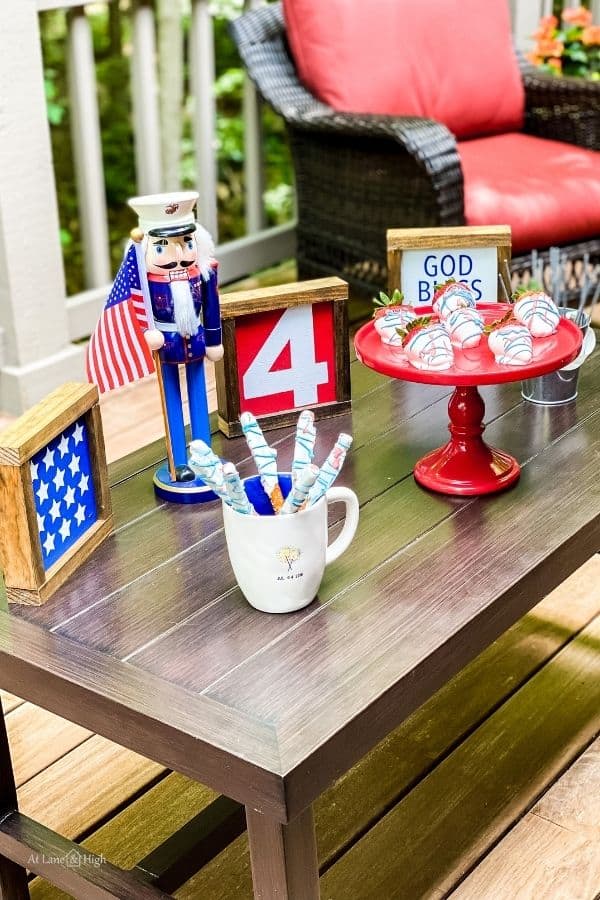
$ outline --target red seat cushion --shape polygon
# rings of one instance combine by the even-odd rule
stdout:
[[[523,134],[512,133],[460,142],[458,146],[465,181],[465,216],[468,225],[511,224],[513,252],[577,241],[600,234],[600,153],[579,148],[565,143],[543,139]]]
[[[521,129],[523,121],[524,91],[512,43],[508,0],[396,0],[284,0],[284,11],[289,42],[300,78],[314,95],[338,110],[347,112],[422,116],[443,122],[458,138]]]

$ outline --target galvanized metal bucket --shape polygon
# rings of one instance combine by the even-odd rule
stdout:
[[[590,317],[583,312],[583,323],[580,327],[583,333],[583,343],[582,348],[577,358],[565,368],[541,377],[522,381],[522,397],[530,402],[541,405],[550,406],[560,405],[573,401],[577,396],[579,369],[596,346],[596,337],[594,331],[589,327]],[[560,308],[560,315],[575,321],[577,310],[566,308]]]

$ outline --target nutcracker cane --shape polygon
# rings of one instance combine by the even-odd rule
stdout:
[[[142,240],[144,236],[143,232],[138,228],[134,228],[129,234],[135,246],[137,264],[140,281],[140,287],[148,321],[148,328],[156,328],[154,319],[147,278]],[[160,394],[164,422],[168,465],[171,481],[176,482],[176,474],[171,442],[167,412],[164,386],[158,351],[152,351],[154,363]]]
[[[169,472],[172,481],[176,482],[176,476],[175,465],[172,451],[171,438],[167,413],[166,400],[162,373],[162,369],[160,363],[158,351],[153,351],[153,356],[159,389],[164,422]]]

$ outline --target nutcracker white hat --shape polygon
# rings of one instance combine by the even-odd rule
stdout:
[[[191,232],[196,230],[195,216],[193,211],[199,196],[197,191],[180,191],[175,192],[141,196],[129,199],[128,203],[138,216],[140,229],[146,234],[163,237],[171,237]]]

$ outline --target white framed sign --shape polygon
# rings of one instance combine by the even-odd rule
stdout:
[[[417,229],[389,229],[387,235],[389,292],[399,287],[407,300],[417,303],[431,303],[436,285],[451,279],[467,282],[474,292],[477,302],[495,302],[504,297],[498,276],[499,272],[504,276],[511,257],[511,226],[458,226],[460,227]]]

